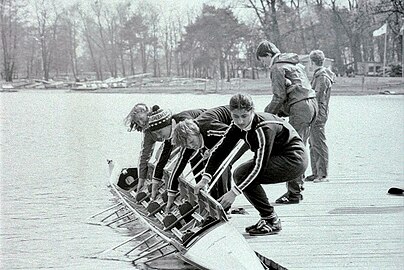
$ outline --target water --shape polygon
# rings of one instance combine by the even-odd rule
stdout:
[[[175,112],[191,108],[210,107],[227,104],[230,97],[217,95],[123,94],[68,93],[61,91],[28,91],[15,93],[0,93],[1,149],[0,155],[1,175],[1,269],[135,269],[129,262],[93,259],[87,257],[111,247],[127,239],[128,233],[126,229],[115,230],[107,227],[90,225],[85,222],[88,217],[111,205],[111,195],[105,185],[107,178],[107,157],[129,166],[136,166],[140,143],[140,134],[127,132],[123,124],[123,119],[135,103],[158,104]],[[331,113],[327,128],[331,156],[330,173],[331,177],[363,181],[372,177],[400,186],[403,182],[404,168],[403,145],[402,140],[404,133],[404,96],[332,96],[330,108]],[[270,101],[270,96],[253,96],[257,109],[262,109]]]

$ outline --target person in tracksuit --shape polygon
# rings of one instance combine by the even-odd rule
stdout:
[[[303,65],[299,63],[298,55],[294,53],[281,53],[277,47],[271,42],[264,40],[257,46],[256,56],[258,60],[266,64],[270,67],[270,74],[272,85],[273,97],[270,103],[266,106],[265,111],[276,115],[289,117],[289,122],[296,130],[306,145],[310,132],[310,126],[314,123],[317,112],[317,104],[315,92],[311,86]],[[287,183],[287,192],[275,201],[284,204],[299,203],[303,198],[302,194],[304,173],[300,177]]]
[[[334,82],[335,74],[330,69],[323,66],[323,63],[325,58],[324,53],[320,50],[315,50],[309,53],[310,59],[314,65],[315,69],[311,83],[312,87],[315,91],[318,105],[318,114],[315,122],[311,127],[309,140],[312,175],[305,178],[305,181],[312,181],[316,183],[329,181],[327,178],[328,174],[328,162],[329,156],[328,147],[326,142],[325,127],[328,118],[329,108],[329,103],[332,85]]]
[[[170,111],[161,109],[155,105],[149,113],[148,116],[148,129],[145,129],[144,136],[150,136],[154,140],[153,145],[156,141],[163,142],[162,149],[157,159],[157,163],[154,169],[152,177],[152,191],[151,198],[153,199],[156,197],[158,188],[162,183],[162,180],[164,172],[164,168],[169,160],[174,147],[171,141],[172,136],[172,132],[175,126],[180,122],[186,119],[193,119],[199,116],[203,112],[207,110],[203,109],[196,109],[183,111],[177,114],[172,115]],[[144,180],[143,183],[139,185],[141,186],[144,184]],[[140,183],[140,176],[139,181]]]
[[[194,119],[187,119],[177,124],[173,132],[172,140],[174,145],[181,147],[181,153],[176,165],[167,184],[168,195],[169,199],[166,208],[166,212],[169,212],[175,196],[178,192],[179,178],[188,162],[190,162],[194,175],[197,175],[204,167],[205,162],[200,160],[206,160],[210,152],[223,136],[228,128],[232,121],[230,110],[228,105],[209,109]],[[249,149],[245,145],[236,154],[221,176],[221,178],[211,190],[210,194],[213,198],[218,199],[230,189],[231,185],[231,166],[236,161]],[[199,175],[195,180],[199,182],[201,176]]]
[[[232,204],[237,196],[243,193],[248,200],[259,213],[261,218],[257,224],[247,227],[246,231],[251,235],[265,235],[277,233],[281,230],[281,222],[270,203],[261,184],[272,184],[289,181],[302,175],[308,166],[308,156],[304,143],[293,127],[283,119],[275,115],[268,113],[255,112],[253,102],[250,96],[243,94],[236,94],[230,100],[230,110],[233,121],[223,137],[214,148],[208,161],[202,178],[195,187],[195,193],[206,187],[222,162],[241,138],[254,154],[253,158],[245,162],[235,169],[233,177],[235,184],[232,188],[218,200],[224,208]]]

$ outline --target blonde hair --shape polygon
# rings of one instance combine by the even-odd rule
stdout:
[[[310,55],[310,60],[314,62],[316,65],[321,66],[322,66],[325,59],[325,55],[324,55],[323,51],[319,50],[314,50],[310,52],[309,57]]]
[[[134,129],[138,131],[142,131],[142,127],[138,126],[135,121],[135,119],[138,115],[140,113],[148,113],[149,111],[149,109],[147,105],[143,103],[137,103],[132,109],[129,114],[125,117],[124,121],[125,127],[126,125],[129,129],[129,131],[133,130]]]
[[[173,130],[172,143],[177,146],[182,147],[186,147],[188,137],[192,135],[198,135],[200,134],[200,130],[198,125],[191,119],[185,119],[177,124]]]

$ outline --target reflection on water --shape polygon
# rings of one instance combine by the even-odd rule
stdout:
[[[106,158],[112,158],[125,165],[135,166],[140,144],[140,134],[128,133],[123,125],[123,119],[135,103],[157,104],[174,112],[191,108],[210,107],[227,104],[230,96],[207,95],[188,95],[96,94],[35,91],[37,92],[0,93],[1,147],[1,269],[135,269],[129,262],[93,259],[87,258],[127,239],[128,233],[127,229],[114,229],[86,224],[87,218],[112,204],[112,196],[106,187],[107,171]],[[349,97],[333,96],[331,101],[330,116],[327,126],[327,132],[331,154],[330,177],[345,181],[366,181],[370,177],[399,184],[403,176],[403,128],[404,112],[402,96],[375,96]],[[269,101],[270,96],[255,96],[256,110],[262,110]]]

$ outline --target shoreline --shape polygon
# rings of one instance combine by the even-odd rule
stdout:
[[[0,93],[8,93],[31,92],[47,92],[52,93],[56,92],[77,93],[109,94],[170,94],[174,95],[179,94],[211,95],[228,95],[235,94],[239,92],[244,92],[254,96],[255,95],[273,95],[272,91],[258,90],[249,90],[239,89],[220,91],[204,91],[199,89],[189,90],[167,89],[166,90],[160,89],[154,89],[144,88],[140,90],[135,88],[120,88],[89,90],[74,90],[66,88],[60,89],[0,89]],[[331,96],[358,96],[381,95],[404,95],[404,88],[397,89],[393,88],[394,89],[378,89],[356,90],[348,90],[332,89]]]
[[[224,80],[207,80],[202,82],[194,79],[190,79],[186,81],[175,80],[171,78],[166,78],[165,80],[145,82],[145,81],[136,82],[129,87],[123,88],[114,87],[93,89],[72,89],[64,85],[56,88],[43,85],[35,88],[26,88],[15,86],[8,88],[0,87],[0,92],[14,92],[37,91],[45,92],[64,91],[74,93],[110,93],[133,94],[194,94],[198,95],[221,94],[234,94],[240,92],[244,92],[253,95],[272,95],[270,83],[268,78],[258,79],[233,79],[228,82]],[[331,95],[357,96],[368,95],[377,95],[381,94],[390,95],[404,95],[404,78],[400,77],[365,77],[337,77],[336,82],[332,87]]]

